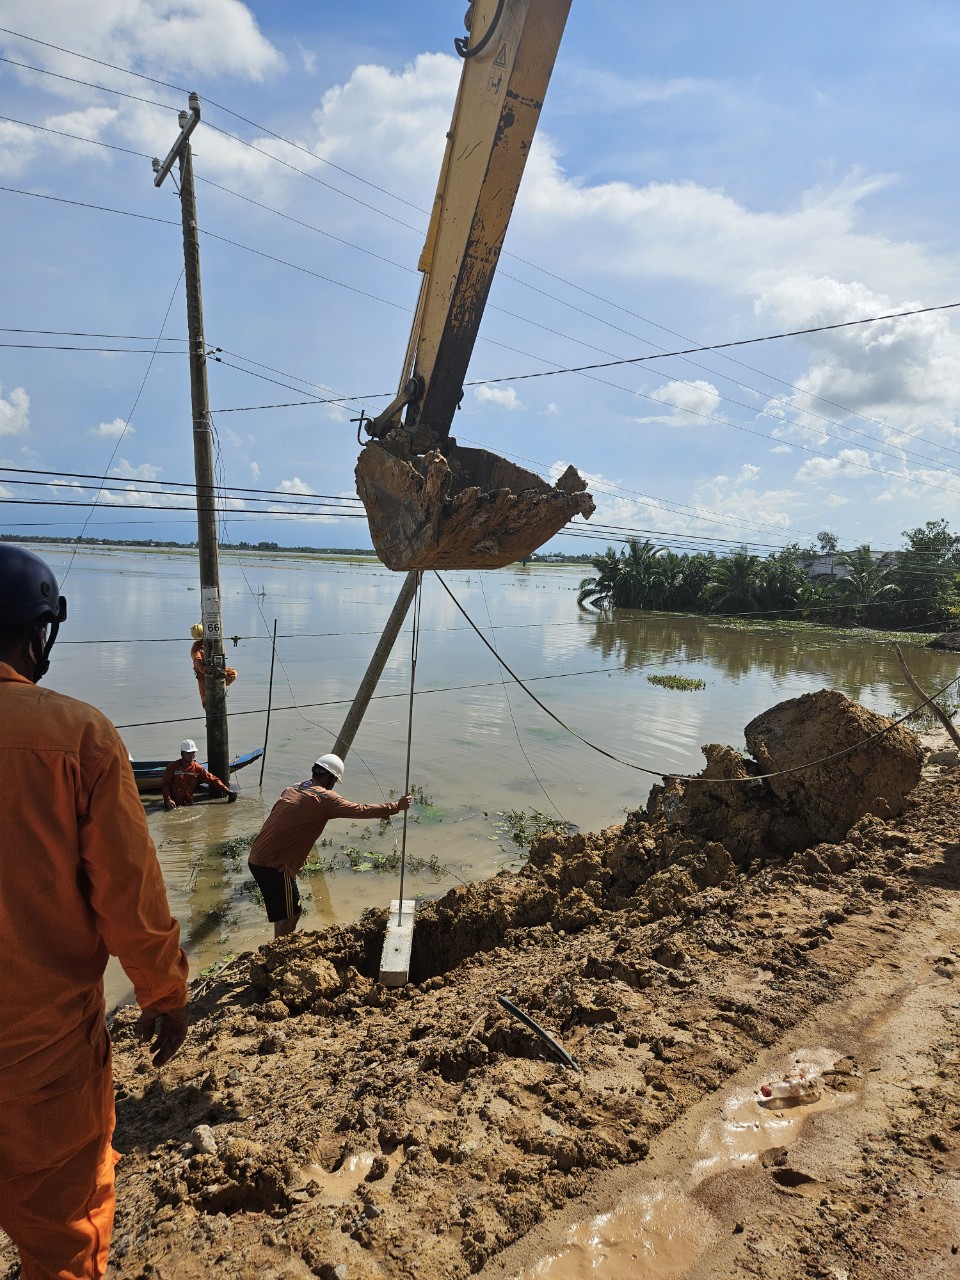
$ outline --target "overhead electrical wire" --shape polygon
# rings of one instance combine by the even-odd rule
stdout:
[[[513,381],[542,376],[551,376],[554,374],[562,372],[569,372],[584,373],[590,370],[600,368],[608,368],[618,365],[631,364],[635,364],[654,359],[665,358],[672,356],[685,356],[692,353],[702,351],[715,351],[719,352],[730,347],[748,345],[755,342],[772,340],[776,338],[791,336],[796,336],[835,329],[846,328],[861,324],[874,322],[878,320],[886,320],[900,318],[909,315],[915,315],[924,314],[932,311],[945,310],[960,304],[948,304],[938,307],[918,308],[908,311],[892,313],[879,317],[863,318],[856,320],[836,323],[831,325],[813,326],[806,329],[791,331],[785,334],[770,335],[766,338],[742,339],[735,342],[720,344],[712,344],[708,346],[694,347],[681,352],[660,352],[656,354],[646,356],[617,359],[607,362],[586,366],[570,366],[565,369],[558,368],[553,370],[535,372],[519,375],[512,375],[505,377],[482,380],[482,382],[472,382],[467,385],[483,385],[506,381]],[[225,237],[220,237],[213,233],[207,233],[226,242],[235,246],[271,259],[294,269],[307,271],[310,274],[316,275],[330,283],[337,284],[349,289],[353,289],[353,286],[345,285],[341,282],[332,280],[328,277],[309,271],[309,269],[300,267],[296,264],[286,262],[282,259],[274,258],[273,255],[266,254],[249,246],[243,245],[235,241],[229,240]],[[871,471],[889,478],[897,479],[903,481],[905,477],[890,473],[881,469],[869,467],[850,460],[843,460],[845,465],[856,467],[866,470]],[[282,138],[282,135],[272,134],[277,138],[292,146],[298,146],[298,149],[303,150],[310,155],[312,160],[323,160],[323,157],[318,157],[312,152],[306,152],[305,148],[300,147],[296,144],[290,143],[288,139]],[[117,67],[112,64],[104,63],[99,64],[109,66],[113,69],[141,78],[152,80],[153,78],[140,76],[140,73],[132,72],[125,68]],[[17,65],[42,74],[51,74],[55,75],[58,73],[48,73],[42,68],[31,67],[27,64],[18,63],[14,62],[13,65]],[[107,86],[97,85],[93,85],[88,82],[77,81],[77,83],[86,83],[91,87],[100,89],[107,92],[115,92],[120,93],[121,91],[113,89]],[[384,299],[378,298],[374,295],[368,294],[361,290],[353,290],[362,293],[374,300],[382,302],[392,306],[399,306],[399,304],[391,303]],[[376,187],[376,184],[366,183],[366,180],[361,178],[357,175],[353,174],[339,166],[334,166],[350,176],[371,186]],[[811,450],[807,447],[802,445],[795,446],[810,452],[818,453],[822,456],[835,460],[833,455],[826,454],[816,450]],[[567,285],[574,288],[580,288],[552,272],[545,272]],[[86,142],[98,143],[99,140],[85,139],[76,135],[63,134],[77,141]],[[52,130],[44,126],[35,126],[31,125],[27,122],[17,121],[16,123],[24,124],[28,127],[33,127],[44,129],[48,132],[58,133],[63,131]],[[559,334],[557,330],[547,329],[547,326],[537,326],[546,329],[550,332],[555,333],[570,340],[581,342],[582,340],[573,338],[569,335]],[[854,433],[864,436],[868,439],[876,439],[867,433],[859,432],[854,428],[847,426],[845,429]],[[241,199],[248,200],[249,198],[239,193],[230,191],[230,189],[221,187],[220,189]],[[63,49],[59,46],[49,45],[48,42],[38,41],[34,42],[44,44],[49,47],[56,48],[63,52],[70,53],[75,53],[75,51]],[[251,203],[258,204],[262,207],[283,217],[288,217],[277,210],[272,210],[269,206],[263,205],[256,201],[251,201]],[[238,113],[230,112],[254,127],[263,128],[254,122],[249,120],[245,117],[239,116]],[[526,262],[526,260],[520,259],[526,265],[538,270],[545,270],[532,263]],[[35,38],[26,36],[22,36],[22,33],[8,32],[8,34],[13,34],[29,40],[34,40]],[[720,419],[716,419],[726,425],[732,425],[742,430],[746,429]],[[771,438],[759,432],[751,432],[763,439],[769,439]],[[231,110],[213,102],[210,103],[218,108],[229,112]],[[376,189],[385,194],[392,196],[393,194],[382,188],[377,187]],[[812,414],[812,411],[806,410],[799,411],[819,418],[821,415]],[[304,223],[302,225],[319,232],[320,228],[310,227],[310,224]],[[351,247],[364,252],[368,252],[360,246],[352,245]],[[921,458],[922,461],[927,462],[934,466],[933,460],[926,458]],[[802,429],[814,430],[814,428],[805,428],[803,424],[793,424],[798,426]],[[405,270],[410,270],[402,266],[402,264],[393,263],[393,265]],[[243,139],[237,138],[236,140],[246,145],[250,145]],[[274,160],[279,159],[270,153],[264,153]],[[537,322],[529,321],[524,317],[516,317],[529,323],[535,323]],[[600,300],[609,305],[617,305],[608,302],[608,300],[600,298]],[[175,87],[168,85],[162,81],[153,81],[167,86],[165,87]],[[163,107],[166,109],[164,104],[152,103],[152,105]],[[648,323],[656,323],[651,321],[647,321],[644,317],[637,317]],[[128,216],[143,217],[146,215],[130,214]],[[753,410],[753,406],[740,406],[748,409]],[[517,280],[522,286],[528,282]],[[75,56],[86,58],[86,55],[76,54]],[[354,198],[347,193],[340,192],[352,199]],[[87,59],[99,63],[101,60],[93,59]],[[926,487],[942,487],[944,486],[929,485]],[[131,154],[142,155],[143,153],[130,152]],[[690,410],[678,410],[689,414]],[[112,212],[125,212],[117,210],[108,210]],[[133,95],[120,94],[123,96],[132,97]],[[304,176],[312,177],[315,175],[304,174]],[[838,438],[833,437],[827,432],[828,438]],[[631,390],[627,388],[620,388],[629,392]],[[659,404],[663,404],[663,401],[654,401]],[[8,190],[17,190],[14,188],[5,188]],[[38,194],[32,193],[24,192],[21,194]],[[102,206],[88,206],[91,207],[102,208]],[[150,101],[145,99],[137,99],[141,101]],[[694,415],[702,417],[711,415]],[[378,213],[383,213],[383,210],[377,210]],[[590,294],[593,296],[599,298],[599,295]],[[642,394],[635,391],[631,394]],[[381,259],[389,263],[389,259]],[[61,77],[59,78],[72,79],[69,77]],[[6,59],[4,60],[13,62],[13,60]],[[265,133],[271,131],[264,129]],[[619,309],[627,311],[624,307]],[[69,203],[81,203],[79,202],[66,202]],[[409,200],[403,202],[409,204]],[[591,291],[585,290],[583,291],[588,293]],[[244,371],[250,373],[250,369]],[[842,409],[844,406],[836,406]],[[822,419],[825,421],[832,421],[827,419]],[[943,468],[935,468],[939,471]],[[602,323],[608,323],[604,321],[599,321]],[[895,456],[888,454],[884,456]],[[593,535],[587,534],[584,536],[591,536]],[[528,286],[534,289],[535,286]],[[101,144],[109,146],[111,144]],[[657,327],[664,328],[664,326],[658,326]],[[673,408],[673,406],[667,406],[666,407]],[[417,230],[415,227],[410,229]],[[636,315],[636,313],[627,313]],[[583,345],[592,345],[584,343]],[[841,424],[832,424],[838,426]],[[924,484],[921,480],[919,483]],[[128,149],[118,148],[122,150]],[[219,184],[211,184],[216,186]],[[418,206],[410,206],[415,208]],[[363,397],[356,397],[360,399]]]
[[[577,366],[560,366],[545,358],[524,353],[530,358],[554,365],[551,369],[466,381],[465,388],[528,380],[571,373],[593,377],[597,370],[627,366],[696,353],[715,351],[875,323],[912,316],[945,311],[960,307],[960,302],[953,302],[793,330],[672,351],[664,351]],[[337,279],[209,230],[199,228],[201,234],[395,309],[407,312],[408,307]],[[594,379],[633,396],[649,400],[659,408],[718,424],[769,441],[777,438],[738,423],[688,408],[674,406],[650,394],[600,379]],[[925,486],[955,492],[952,488],[908,477],[849,458],[843,458],[795,441],[789,446],[832,461],[840,461],[844,466],[900,481],[908,480]],[[179,225],[175,221],[1,185],[0,190],[168,225]],[[62,345],[0,343],[0,346],[118,353],[151,354],[141,349],[74,347]],[[366,396],[336,397],[331,400],[306,399],[295,404],[304,405],[389,398],[392,393],[384,392]],[[296,407],[289,403],[261,406],[228,407],[217,412],[250,411],[255,408]],[[935,473],[957,474],[953,469],[935,465],[931,459],[921,457],[920,461],[933,465]],[[485,342],[513,351],[517,349],[488,337],[482,337]],[[239,370],[277,385],[287,385],[249,370]],[[880,455],[895,458],[899,456],[880,449]],[[841,443],[850,443],[829,433],[823,433]],[[753,412],[753,406],[738,405]],[[229,367],[240,368],[223,361]]]
[[[303,147],[255,122],[249,120],[245,117],[220,104],[210,102],[211,104],[224,111],[242,120],[280,140],[294,148],[302,151],[306,154],[310,155],[313,160],[328,164],[358,181],[363,183],[397,200],[414,208],[419,208],[410,202],[365,179],[356,174],[321,157]],[[579,290],[589,296],[593,297],[607,305],[613,306],[639,319],[645,323],[650,324],[667,332],[676,333],[676,331],[670,329],[636,313],[613,302],[612,301],[583,288],[573,282],[566,280],[562,277],[522,258],[517,258],[518,261],[531,268],[540,271],[564,284],[569,287]],[[547,292],[517,277],[510,276],[505,273],[500,273],[520,285],[540,293],[554,301],[562,305],[567,306],[586,315],[600,323],[616,328],[621,332],[628,333],[628,331],[614,325],[610,322],[586,312],[565,300]],[[128,69],[119,67],[113,64],[105,63],[100,60],[90,58],[86,55],[80,54],[75,51],[67,50],[59,46],[52,45],[47,42],[40,41],[35,38],[22,35],[22,33],[11,33],[26,39],[36,42],[69,54],[92,61],[100,65],[108,66],[112,69],[117,70],[136,77],[141,78],[170,87],[166,82],[153,80],[155,78],[142,76],[141,73],[133,72]],[[240,199],[245,200],[279,216],[298,223],[303,226],[315,231],[320,234],[328,235],[331,234],[298,219],[293,219],[288,215],[282,212],[251,198],[215,183],[210,184],[216,187],[219,187],[219,189]],[[52,129],[47,126],[36,125],[31,122],[16,120],[14,122],[26,127],[34,128],[69,138],[76,141],[82,142],[86,142],[92,145],[97,145],[109,147],[113,149],[126,151],[130,149],[112,147],[112,145],[100,142],[100,140],[84,138],[79,135],[68,134],[62,131]],[[333,239],[337,240],[360,252],[369,253],[383,261],[400,269],[406,271],[411,271],[412,269],[388,259],[365,248],[334,236]],[[868,421],[873,421],[878,425],[885,428],[887,424],[885,424],[860,413],[854,410],[850,410],[844,406],[832,401],[826,400],[818,396],[812,396],[816,399],[820,399],[838,409],[853,416],[861,417]],[[518,316],[514,318],[519,319],[525,323],[529,323],[570,340],[579,342],[583,345],[589,346],[593,345],[568,335],[564,334],[531,320],[528,317]],[[794,384],[790,383],[785,380],[761,370],[758,370],[740,361],[733,361],[743,367],[749,369],[760,376],[768,377],[785,385],[790,387],[794,390],[801,390]],[[949,446],[941,445],[936,442],[930,441],[916,433],[908,438],[915,439],[919,439],[933,447],[947,449],[948,451],[960,453],[960,450],[953,449]],[[820,420],[837,426],[841,425],[809,409],[799,409],[798,407],[797,412],[820,419]],[[869,434],[851,426],[844,424],[844,429],[856,435],[881,443],[877,438]],[[255,150],[259,151],[261,150],[245,140],[223,130],[216,130],[246,146],[251,147]],[[287,163],[270,152],[260,152],[268,158],[276,162],[283,164]],[[701,365],[697,365],[698,368],[705,369],[716,376],[724,377],[727,375],[719,374],[715,369],[706,369],[706,367]],[[315,176],[298,169],[293,166],[287,166],[295,169],[300,175],[310,178],[314,178]],[[108,92],[120,92],[105,86],[90,85],[90,87],[98,88]],[[350,193],[344,192],[339,188],[331,188],[351,199],[355,199]],[[490,309],[496,309],[502,311],[506,314],[510,315],[514,314],[492,304]],[[48,74],[44,69],[32,67],[27,68],[36,71],[42,74]],[[812,429],[801,423],[795,423],[794,425],[802,429]],[[389,217],[384,211],[375,209],[374,211],[384,216]],[[130,152],[130,154],[138,155],[146,158],[145,153]],[[676,353],[669,353],[661,349],[660,353],[664,356]],[[753,412],[753,406],[739,406],[747,408]],[[420,232],[419,228],[410,227],[409,229]],[[211,128],[216,129],[217,127],[207,122]],[[930,459],[921,459],[925,461],[932,462]],[[639,339],[648,342],[651,340],[645,339]],[[200,181],[210,181],[201,178]],[[26,66],[28,64],[14,64]],[[183,93],[187,90],[179,90]],[[13,120],[12,116],[7,118]],[[426,213],[423,209],[419,211]],[[811,394],[805,391],[804,394]],[[719,350],[719,348],[714,348],[714,350]],[[725,357],[724,358],[731,359],[731,357]],[[638,335],[629,335],[635,337]],[[331,184],[323,184],[328,186]],[[409,224],[401,224],[406,226]],[[239,246],[247,248],[247,246]],[[250,250],[256,252],[256,250]],[[750,388],[756,390],[756,388]]]
[[[426,215],[426,211],[410,201],[347,169],[328,160],[312,151],[257,122],[211,99],[207,99],[208,104],[228,114],[273,137],[287,145],[308,155],[314,163],[318,162],[333,168],[359,182],[376,190],[381,193]],[[69,50],[62,46],[56,45],[22,33],[16,32],[11,29],[0,28],[0,31],[42,46],[88,61],[151,83],[154,83],[181,93],[187,93],[188,91],[178,86],[173,85],[169,82],[145,75],[144,73],[136,72],[124,67],[91,57],[90,55],[82,54],[75,50]],[[522,264],[546,275],[569,287],[619,310],[666,332],[676,334],[676,331],[672,330],[633,311],[599,295],[561,276],[525,259],[507,253],[507,257],[513,257]],[[247,147],[251,147],[273,161],[294,169],[303,176],[310,178],[316,177],[302,170],[298,170],[272,153],[263,151],[239,136],[217,129],[222,133]],[[565,300],[546,293],[528,282],[516,277],[508,277],[520,285],[545,294],[562,305],[570,307],[575,310],[582,310]],[[796,385],[745,364],[728,356],[722,357],[728,359],[753,372],[772,379],[790,387],[795,390],[799,390]],[[878,425],[885,428],[886,424],[877,421],[855,411],[850,410],[843,406],[818,396],[813,396],[813,398],[821,400],[846,413],[863,418],[868,421],[874,421]],[[123,94],[109,86],[95,85],[89,82],[79,81],[73,81],[77,83],[86,84],[90,87],[107,92],[117,93],[128,97],[133,96]],[[95,145],[111,146],[111,144],[102,143],[98,140],[82,138],[78,135],[62,134],[77,141],[89,142]],[[15,63],[14,64],[41,74],[49,74],[55,76],[59,73],[49,72],[45,68],[32,67],[27,64]],[[38,128],[53,133],[61,133],[62,131],[53,130],[45,126],[34,125],[29,122],[17,121],[15,122],[29,127]],[[941,446],[935,442],[926,440],[915,433],[911,438],[920,439],[934,447],[950,448],[948,446]],[[868,439],[877,439],[866,433],[860,432],[855,428],[849,426],[845,428],[855,434],[863,435]],[[357,199],[349,193],[344,192],[339,188],[333,187],[334,190],[350,199]],[[618,328],[600,317],[590,316],[598,322]],[[799,412],[816,417],[820,416],[807,409],[800,409]],[[241,199],[250,199],[236,192],[229,192]],[[382,210],[373,209],[382,216],[391,217]],[[407,228],[422,234],[422,228],[409,227]],[[353,247],[362,252],[371,252],[355,245]],[[154,105],[166,108],[165,104],[151,103]],[[287,216],[276,210],[270,210],[282,216]],[[535,323],[523,317],[519,317],[529,323]],[[206,122],[211,128],[218,129],[209,122]],[[145,154],[133,152],[130,154],[141,155]],[[225,191],[229,191],[229,188],[221,188]],[[392,265],[401,266],[401,264],[393,263]],[[142,101],[150,101],[145,99],[136,99]],[[123,148],[115,148],[113,149],[127,150]],[[319,228],[311,228],[319,232]],[[803,428],[803,424],[795,424]],[[951,450],[953,452],[960,452],[960,450]],[[61,77],[59,78],[72,79],[69,77]],[[715,369],[708,371],[716,373]],[[270,208],[264,204],[263,208]],[[720,350],[716,346],[713,350]],[[811,394],[805,390],[804,394]],[[260,203],[253,200],[252,203]],[[305,227],[310,225],[304,223]],[[829,418],[824,420],[830,422]],[[579,339],[572,339],[579,342]],[[387,258],[382,260],[389,261]],[[329,186],[332,184],[323,184]],[[409,224],[400,224],[406,226]],[[583,313],[589,315],[592,313]],[[725,376],[721,374],[717,376]]]
[[[589,749],[622,766],[654,777],[685,782],[702,782],[711,785],[747,785],[760,781],[799,772],[822,765],[862,749],[892,730],[940,697],[960,679],[956,676],[916,707],[880,730],[860,741],[821,758],[798,765],[766,773],[752,774],[742,778],[724,777],[707,777],[652,769],[622,758],[591,741],[567,724],[539,699],[512,670],[472,620],[439,573],[434,569],[434,575],[482,642],[494,655],[500,664],[521,688],[552,720]]]

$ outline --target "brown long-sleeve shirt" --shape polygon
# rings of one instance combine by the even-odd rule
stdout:
[[[101,713],[86,704],[31,683],[6,664],[0,663],[0,1072],[0,1102],[20,1098],[60,1081],[65,1089],[79,1085],[102,1068],[104,1006],[103,974],[109,953],[117,956],[133,985],[139,1005],[165,1012],[186,1004],[187,959],[179,946],[179,927],[171,917],[161,873],[125,748],[113,726]]]
[[[400,804],[393,802],[377,805],[366,805],[349,801],[332,789],[323,788],[308,781],[285,789],[271,811],[263,827],[252,845],[249,857],[249,863],[274,868],[292,876],[297,874],[309,857],[311,849],[331,818],[360,819],[389,817],[400,812]]]

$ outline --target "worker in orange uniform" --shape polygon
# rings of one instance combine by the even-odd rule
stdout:
[[[180,758],[167,765],[162,778],[162,790],[165,807],[169,809],[193,805],[193,796],[197,786],[202,782],[210,786],[213,791],[226,796],[229,802],[237,801],[237,793],[196,761],[197,744],[192,740],[186,739],[180,743]]]
[[[191,628],[191,634],[193,641],[191,648],[191,657],[194,673],[196,677],[202,706],[206,707],[206,668],[204,658],[204,628],[202,623],[196,623]],[[227,666],[224,670],[224,682],[228,689],[237,678],[238,674],[235,668]]]
[[[334,789],[343,778],[344,764],[340,757],[330,753],[317,759],[313,765],[311,779],[285,789],[273,807],[263,827],[253,843],[248,860],[249,868],[263,895],[269,921],[274,924],[274,937],[280,937],[295,930],[302,908],[296,876],[307,860],[314,844],[331,818],[361,819],[390,817],[411,807],[412,795],[403,795],[399,800],[378,805],[366,805],[352,802],[337,794]]]
[[[109,954],[119,956],[142,1010],[141,1034],[159,1068],[176,1054],[187,1032],[187,966],[127,754],[114,727],[94,707],[36,685],[48,669],[50,651],[68,611],[52,571],[37,555],[8,543],[0,543],[0,941],[0,1225],[19,1250],[23,1280],[100,1280],[106,1269],[114,1212],[114,1110],[110,1041],[105,1021],[103,975]]]

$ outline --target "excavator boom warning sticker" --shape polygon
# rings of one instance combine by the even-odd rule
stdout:
[[[485,95],[488,99],[495,100],[499,98],[503,90],[506,79],[508,58],[506,43],[502,43],[499,48],[493,60],[491,72],[486,86]]]

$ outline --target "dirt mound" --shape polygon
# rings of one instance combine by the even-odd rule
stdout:
[[[886,807],[904,806],[900,819],[861,815],[838,842],[816,839],[804,851],[782,856],[772,843],[782,809],[808,814],[807,833],[830,812],[841,826],[852,809],[837,780],[831,805],[796,788],[782,797],[755,775],[767,768],[726,748],[707,747],[706,782],[661,788],[650,807],[603,831],[538,840],[523,871],[457,890],[419,908],[410,985],[395,992],[376,983],[386,912],[370,911],[351,926],[288,936],[241,957],[194,989],[195,1025],[181,1055],[158,1077],[138,1046],[136,1011],[121,1010],[113,1025],[118,1104],[119,1194],[112,1267],[118,1278],[329,1280],[333,1277],[466,1280],[557,1209],[588,1194],[601,1172],[640,1163],[655,1136],[837,993],[879,952],[885,954],[914,915],[923,919],[936,892],[955,893],[960,873],[948,819],[960,801],[960,774],[928,779],[903,801],[914,758],[912,739],[889,734],[894,753],[865,748],[857,803],[872,803],[884,776],[897,784]],[[814,742],[788,740],[801,730],[794,703],[759,719],[756,746],[780,761]],[[878,718],[825,697],[815,701],[836,744],[869,737]],[[504,995],[560,1040],[582,1070],[574,1072],[553,1061],[540,1039],[498,1005]],[[725,775],[752,780],[714,788],[708,783]]]
[[[652,791],[647,813],[689,836],[720,842],[738,862],[796,852],[822,841],[840,841],[855,823],[866,814],[894,817],[920,779],[923,754],[918,738],[908,730],[833,691],[824,690],[784,702],[755,718],[745,727],[745,739],[752,759],[716,743],[702,748],[708,763],[696,783],[673,782]]]

